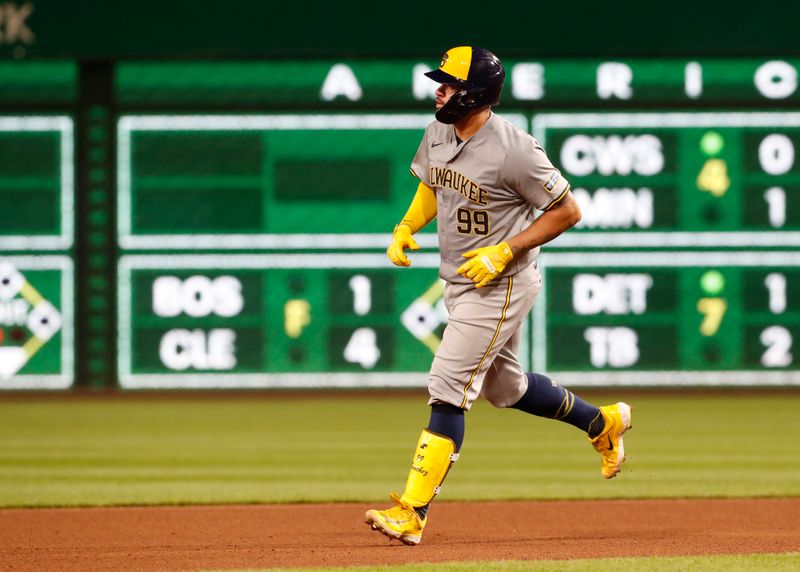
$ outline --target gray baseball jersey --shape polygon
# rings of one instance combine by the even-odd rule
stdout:
[[[441,255],[440,276],[449,283],[472,284],[471,280],[457,274],[456,269],[467,260],[461,254],[473,249],[506,241],[529,226],[535,218],[534,209],[546,210],[562,199],[569,189],[568,183],[550,161],[539,143],[530,135],[492,113],[486,124],[466,142],[457,142],[454,126],[435,121],[427,127],[410,170],[436,193],[437,201],[438,238]],[[504,276],[516,274],[531,264],[538,252],[538,247],[511,262],[504,272]]]

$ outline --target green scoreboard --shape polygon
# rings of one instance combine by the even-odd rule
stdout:
[[[74,265],[70,255],[74,238],[74,161],[73,120],[65,116],[10,116],[0,116],[0,210],[3,214],[3,222],[0,226],[0,389],[59,389],[71,386],[74,380]]]
[[[584,234],[572,233],[567,236],[581,246],[628,247],[798,247],[800,241],[800,162],[794,159],[800,141],[800,113],[744,113],[541,114],[533,119],[533,131],[571,182],[573,190],[585,213],[579,228]]]
[[[568,179],[585,216],[578,227],[556,240],[543,257],[546,302],[535,307],[533,369],[549,371],[567,384],[696,384],[796,384],[800,379],[794,343],[798,335],[800,280],[797,267],[800,242],[800,165],[794,158],[800,139],[800,114],[787,112],[734,113],[541,114],[533,119],[533,131]]]
[[[123,257],[118,278],[120,381],[124,387],[325,386],[421,385],[445,320],[435,253],[412,255],[412,269],[393,269],[382,254],[367,253],[388,244],[388,231],[406,207],[414,183],[405,172],[429,115],[130,116],[119,119],[119,240],[122,247],[151,253]],[[572,385],[795,384],[800,378],[792,347],[800,329],[800,258],[800,170],[794,156],[800,133],[800,113],[666,113],[535,114],[530,128],[571,183],[585,215],[580,225],[546,247],[541,257],[546,287],[526,327],[523,364]],[[507,118],[526,129],[526,116],[512,113]],[[422,234],[422,245],[435,248],[435,234]],[[295,251],[281,254],[238,253],[265,249]],[[175,249],[205,254],[174,254]]]
[[[433,84],[423,76],[436,62],[364,60],[353,61],[117,62],[106,86],[114,102],[72,110],[69,65],[61,76],[34,70],[24,81],[0,64],[0,77],[19,78],[16,88],[0,96],[0,109],[24,109],[27,82],[50,79],[51,105],[46,111],[0,113],[0,205],[6,216],[0,228],[0,388],[61,388],[86,382],[77,372],[107,372],[122,388],[422,387],[447,322],[434,223],[420,233],[410,269],[392,267],[384,253],[393,227],[410,203],[416,184],[408,169],[432,111]],[[799,60],[664,60],[506,60],[508,76],[500,116],[536,137],[570,183],[584,215],[579,225],[544,247],[539,259],[545,286],[524,327],[520,357],[526,369],[544,372],[569,386],[800,385],[800,163]]]
[[[442,302],[443,286],[434,269],[438,260],[435,254],[419,254],[412,269],[400,274],[387,266],[382,254],[257,254],[207,255],[133,255],[122,258],[119,268],[119,379],[123,387],[161,387],[168,386],[218,388],[222,387],[397,386],[421,385],[426,382],[425,368],[437,346],[447,318]]]
[[[770,385],[797,384],[798,378],[795,341],[800,333],[800,252],[674,251],[652,253],[620,252],[594,253],[551,253],[543,256],[544,280],[543,303],[534,308],[533,369],[549,371],[566,384],[591,385],[627,384],[640,385]]]

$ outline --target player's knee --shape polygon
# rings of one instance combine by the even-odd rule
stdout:
[[[494,406],[498,408],[507,408],[512,406],[518,401],[520,396],[516,393],[511,394],[507,392],[496,392],[489,390],[491,391],[486,391],[482,394],[485,399]]]
[[[504,404],[503,400],[497,398],[489,395],[484,395],[484,397],[489,403],[498,408],[503,408],[508,406]]]

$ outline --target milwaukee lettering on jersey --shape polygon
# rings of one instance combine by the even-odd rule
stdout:
[[[488,205],[488,192],[477,185],[462,174],[456,171],[441,167],[429,166],[429,176],[431,185],[435,187],[447,188],[460,193],[467,199],[481,205]]]

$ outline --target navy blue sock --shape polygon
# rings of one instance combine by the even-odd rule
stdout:
[[[448,404],[437,404],[432,405],[430,420],[427,429],[429,431],[452,439],[455,445],[455,453],[459,451],[464,439],[465,427],[464,410],[458,407]],[[425,518],[429,509],[430,503],[421,507],[415,507],[414,509],[421,518]]]
[[[605,426],[605,422],[598,408],[551,381],[547,376],[536,373],[527,373],[528,389],[521,399],[510,407],[535,415],[563,421],[581,429],[586,432],[592,437],[598,436]]]
[[[452,439],[455,445],[455,452],[458,452],[463,442],[465,430],[464,410],[458,407],[448,404],[437,404],[432,405],[430,420],[427,429],[432,432]]]

